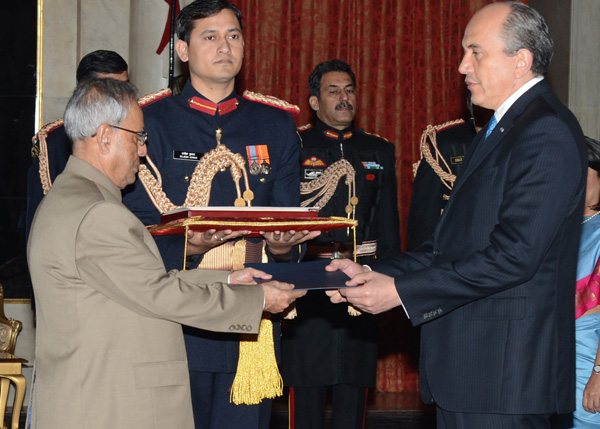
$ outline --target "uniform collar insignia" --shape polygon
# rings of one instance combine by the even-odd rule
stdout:
[[[234,97],[226,101],[219,103],[215,103],[211,101],[197,96],[192,96],[188,101],[191,108],[208,114],[215,117],[217,111],[219,112],[219,116],[221,116],[236,110],[238,105],[239,105],[239,101]]]
[[[353,134],[352,131],[348,131],[344,133],[341,133],[327,129],[324,131],[324,135],[329,138],[336,140],[346,140],[352,137]]]

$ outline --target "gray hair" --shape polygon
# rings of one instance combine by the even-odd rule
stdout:
[[[94,135],[101,124],[118,125],[128,116],[132,103],[137,102],[137,90],[135,86],[128,82],[105,78],[103,79],[92,79],[83,83],[76,88],[67,105],[64,116],[64,125],[66,133],[73,143]]]
[[[514,56],[519,49],[528,49],[533,55],[533,59],[532,70],[535,75],[544,75],[548,72],[549,65],[553,55],[553,42],[549,34],[548,28],[544,19],[536,10],[522,3],[514,1],[508,1],[500,3],[509,6],[511,10],[504,21],[500,35],[505,44],[505,54],[509,56]]]

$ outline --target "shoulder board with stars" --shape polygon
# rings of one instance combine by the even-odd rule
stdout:
[[[269,95],[265,95],[247,90],[243,91],[243,97],[249,100],[272,106],[278,108],[295,115],[299,114],[300,108],[296,105],[294,105],[288,102]]]
[[[373,133],[368,132],[363,129],[364,130],[360,130],[365,134],[379,138],[389,143],[389,140],[386,138],[380,135]]]
[[[309,123],[309,124],[302,125],[297,127],[297,131],[300,132],[302,132],[309,129],[313,128],[313,125]]]
[[[138,99],[138,104],[142,107],[146,106],[155,102],[163,98],[171,96],[172,94],[171,90],[167,88],[168,89],[163,89],[153,93],[147,94],[139,98]]]

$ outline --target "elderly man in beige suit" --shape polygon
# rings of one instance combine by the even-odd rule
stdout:
[[[304,292],[290,290],[292,285],[275,282],[252,285],[253,277],[270,278],[264,272],[249,269],[233,272],[192,270],[184,272],[166,271],[153,239],[142,224],[121,202],[120,190],[135,180],[140,158],[146,154],[143,114],[136,102],[136,88],[131,84],[110,79],[88,81],[76,89],[66,108],[65,129],[73,143],[73,156],[37,210],[28,242],[28,258],[37,304],[36,379],[33,392],[32,427],[45,429],[138,428],[194,428],[185,348],[180,324],[221,332],[257,333],[262,312],[279,313]]]

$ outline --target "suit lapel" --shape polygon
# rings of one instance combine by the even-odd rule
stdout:
[[[466,181],[477,169],[480,165],[495,148],[501,143],[509,144],[509,142],[502,142],[513,128],[515,124],[515,120],[524,112],[529,105],[543,93],[551,90],[544,79],[531,88],[520,97],[515,102],[507,111],[487,139],[484,142],[485,129],[481,130],[474,139],[470,152],[466,158],[454,184],[450,199],[445,207],[444,214],[449,211],[461,190],[462,186]],[[446,216],[442,216],[436,228],[435,235],[437,234]]]
[[[507,133],[513,126],[512,118],[508,118],[505,114],[502,119],[485,141],[484,139],[485,133],[485,129],[481,130],[478,134],[474,143],[475,148],[471,154],[469,161],[463,168],[461,171],[460,177],[454,184],[452,195],[455,195],[459,190],[464,182],[472,173],[476,171],[479,166],[487,157],[502,141]]]

